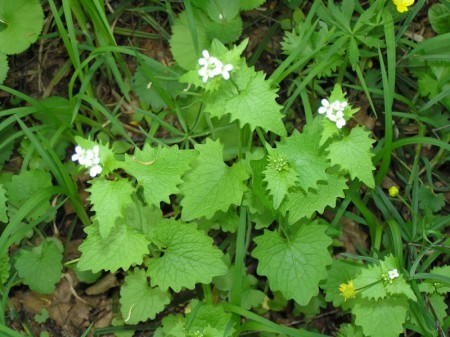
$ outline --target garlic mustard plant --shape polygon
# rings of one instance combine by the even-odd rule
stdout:
[[[99,146],[96,145],[91,149],[84,150],[81,146],[75,146],[75,154],[73,154],[71,158],[74,162],[78,161],[80,165],[86,166],[89,170],[90,177],[94,177],[102,172],[102,167],[100,164],[99,150]]]
[[[202,55],[203,57],[198,60],[198,64],[203,67],[197,73],[202,77],[202,81],[205,83],[211,78],[220,75],[226,80],[230,79],[230,73],[233,69],[233,64],[228,64],[224,65],[218,58],[214,57],[209,54],[208,50],[203,50]]]
[[[414,4],[414,0],[393,0],[394,4],[396,7],[398,12],[402,13],[408,11],[408,7],[413,5]]]

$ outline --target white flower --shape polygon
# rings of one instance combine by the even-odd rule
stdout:
[[[341,129],[346,123],[345,119],[341,118],[341,119],[336,120],[336,125],[338,129]]]
[[[333,122],[335,122],[338,129],[341,129],[346,123],[344,116],[344,111],[348,104],[346,101],[341,101],[343,102],[337,100],[331,103],[326,99],[322,99],[321,102],[322,106],[318,110],[318,114],[326,114],[326,118]]]
[[[329,111],[332,111],[332,108],[328,100],[326,99],[322,99],[321,103],[322,105],[318,110],[319,114],[322,114],[327,113],[327,115]]]
[[[229,80],[230,76],[229,72],[233,69],[233,65],[230,64],[224,65],[218,58],[211,56],[207,50],[203,50],[202,55],[204,56],[198,60],[199,65],[202,66],[197,73],[202,77],[202,80],[205,84],[209,78],[214,78],[215,76],[222,75],[225,80]]]
[[[390,280],[392,280],[398,277],[399,277],[399,273],[398,273],[397,269],[393,269],[393,270],[388,271],[388,276]]]
[[[222,69],[221,73],[224,79],[227,80],[231,77],[230,76],[229,72],[233,69],[233,65],[231,64],[226,64]]]
[[[89,173],[91,177],[94,177],[102,172],[102,167],[99,165],[95,165],[91,167]]]
[[[80,165],[84,166],[90,170],[90,177],[94,177],[102,172],[102,168],[100,165],[99,147],[100,146],[96,145],[91,149],[86,150],[77,145],[75,148],[75,154],[73,154],[71,158],[74,162],[78,161]]]

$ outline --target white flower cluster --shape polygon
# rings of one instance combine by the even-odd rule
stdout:
[[[322,99],[321,103],[322,105],[318,110],[319,114],[326,114],[326,117],[330,120],[336,123],[336,125],[340,130],[346,123],[346,122],[344,118],[344,111],[348,104],[346,101],[341,101],[343,102],[337,100],[332,103],[331,103],[326,99]]]
[[[233,69],[233,64],[228,64],[224,65],[220,60],[215,57],[211,56],[207,50],[203,50],[202,55],[204,56],[198,60],[199,65],[203,67],[197,72],[202,78],[202,80],[205,84],[209,79],[219,75],[222,75],[225,80],[229,80],[230,76],[229,72]]]
[[[389,271],[388,272],[388,276],[389,280],[392,280],[398,277],[399,277],[399,273],[398,273],[397,269],[393,269]]]
[[[73,154],[71,158],[74,162],[78,161],[80,165],[86,166],[89,170],[90,177],[94,177],[102,172],[102,167],[100,164],[99,150],[99,146],[95,145],[93,149],[86,150],[77,145],[75,148],[75,154]]]

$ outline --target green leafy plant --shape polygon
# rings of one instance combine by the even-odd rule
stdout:
[[[446,205],[448,186],[440,169],[448,160],[448,130],[444,125],[448,108],[448,34],[443,23],[444,4],[430,8],[430,21],[439,35],[418,43],[406,39],[404,32],[424,3],[394,2],[321,1],[268,4],[259,0],[192,0],[177,4],[155,1],[149,7],[127,9],[127,2],[113,11],[96,1],[64,1],[61,8],[52,0],[47,3],[53,16],[55,32],[69,58],[59,76],[68,76],[67,98],[56,96],[37,100],[14,89],[1,86],[12,97],[1,115],[0,173],[0,274],[2,302],[0,331],[15,337],[13,330],[1,327],[11,319],[5,315],[11,290],[21,284],[38,293],[53,294],[65,268],[71,268],[79,282],[93,284],[104,274],[116,274],[121,288],[113,291],[117,299],[110,328],[96,329],[96,334],[110,333],[127,337],[148,324],[155,336],[237,336],[247,331],[263,336],[320,337],[327,333],[340,336],[396,337],[408,330],[428,337],[441,336],[450,323],[445,300],[450,287]],[[116,26],[122,14],[151,26],[172,52],[173,60],[154,60],[133,45],[140,38],[154,35],[135,26],[132,31]],[[255,48],[246,23],[260,11],[264,20],[271,17],[264,12],[282,16]],[[0,5],[0,39],[16,38],[23,27],[16,13],[8,18],[14,5]],[[333,307],[333,313],[342,324],[318,330],[311,323],[319,313]],[[60,214],[71,221],[61,237],[50,224]],[[75,259],[63,254],[73,235],[81,239]],[[277,317],[302,316],[301,327],[284,325]],[[164,21],[171,22],[171,34],[150,13],[164,13]],[[29,14],[34,38],[38,37],[42,24]],[[33,0],[23,8],[43,14],[39,3]],[[129,40],[131,46],[117,46],[121,33]],[[48,317],[44,311],[34,319],[44,325]],[[269,47],[268,40],[275,36],[282,43]],[[409,136],[410,129],[417,130],[417,136]]]

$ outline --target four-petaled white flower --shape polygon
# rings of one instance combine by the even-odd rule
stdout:
[[[230,76],[229,72],[233,70],[233,65],[231,64],[225,64],[222,69],[221,74],[225,80],[227,80],[231,77]]]
[[[71,158],[74,162],[78,161],[80,165],[86,166],[90,170],[89,173],[91,177],[95,177],[102,172],[102,166],[100,165],[99,146],[95,145],[92,149],[85,150],[80,146],[75,146],[75,154],[73,154]]]
[[[326,99],[322,99],[321,103],[322,105],[318,110],[319,114],[325,114],[326,118],[336,123],[336,125],[340,130],[346,123],[344,116],[344,111],[348,105],[347,101],[342,101],[342,102],[337,100],[331,103]]]
[[[202,55],[203,57],[198,60],[199,65],[202,66],[197,73],[202,77],[202,81],[205,83],[211,78],[220,75],[227,81],[230,77],[229,73],[233,68],[233,64],[228,64],[224,65],[217,57],[211,56],[207,50],[203,50]]]
[[[393,269],[389,271],[388,272],[388,276],[390,280],[392,280],[398,277],[399,277],[399,273],[398,273],[397,269]]]

